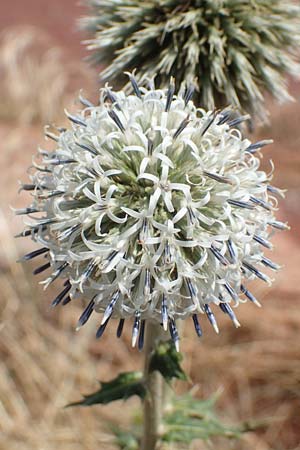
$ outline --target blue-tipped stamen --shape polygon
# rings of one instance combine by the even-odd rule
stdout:
[[[230,258],[232,263],[235,263],[237,259],[237,254],[233,243],[231,239],[228,239],[227,243],[226,241],[228,251],[230,256]]]
[[[254,209],[254,205],[251,204],[243,201],[233,200],[235,199],[230,199],[226,202],[233,206],[239,207],[241,208],[253,210]]]
[[[261,307],[261,305],[251,292],[242,284],[241,283],[240,289],[243,294],[253,303],[257,306],[260,307]]]
[[[88,321],[92,314],[94,310],[95,302],[95,297],[94,297],[87,306],[84,310],[78,320],[76,330],[77,330],[80,328]]]
[[[45,253],[49,252],[49,249],[46,247],[44,247],[37,250],[31,252],[23,256],[19,261],[21,262],[30,260]]]
[[[253,240],[254,240],[264,247],[270,249],[274,248],[273,247],[271,243],[267,240],[256,234],[254,235],[253,236]]]
[[[259,141],[250,145],[246,150],[246,151],[250,153],[254,153],[256,152],[265,146],[273,143],[273,140],[262,140],[260,141]]]
[[[263,256],[261,259],[262,264],[263,264],[267,267],[271,268],[271,269],[276,271],[280,269],[280,267],[279,265],[275,263],[271,260],[270,259]]]
[[[49,263],[48,261],[47,263],[41,266],[40,266],[33,271],[33,275],[36,275],[41,273],[48,269],[51,265],[50,261]]]
[[[251,264],[245,261],[243,261],[243,266],[251,272],[257,277],[263,281],[267,282],[267,283],[269,282],[269,278],[264,274],[261,272],[255,267]]]
[[[206,314],[209,321],[213,327],[216,333],[219,333],[219,329],[217,323],[217,322],[213,313],[211,309],[208,305],[209,304],[205,304],[203,307],[204,311]]]
[[[174,80],[171,76],[169,87],[168,88],[167,97],[165,109],[165,112],[167,112],[170,110],[171,102],[172,102],[175,91],[175,85]]]
[[[161,309],[161,314],[163,327],[166,332],[168,328],[168,311],[166,299],[165,295],[163,294],[162,298]]]
[[[194,325],[195,330],[198,336],[201,337],[203,333],[202,332],[202,331],[198,318],[196,314],[193,314],[192,317]]]
[[[66,286],[60,293],[52,302],[51,305],[52,307],[56,307],[64,298],[70,290],[71,288],[71,284],[68,279],[67,282],[68,282]]]
[[[223,255],[221,253],[214,245],[211,245],[210,250],[218,261],[223,265],[225,266],[229,265],[229,262],[227,258]]]
[[[138,341],[138,349],[141,351],[143,349],[144,343],[145,327],[146,320],[142,320],[141,323],[139,336]]]
[[[232,309],[228,303],[223,303],[222,301],[219,305],[220,308],[224,313],[229,315],[229,316],[236,328],[240,327],[240,324],[235,315],[235,314]]]
[[[271,205],[263,200],[259,199],[255,198],[257,197],[250,196],[250,201],[259,206],[260,206],[265,209],[269,211],[273,210],[272,209],[272,205]]]
[[[96,333],[96,339],[100,339],[102,336],[105,330],[110,318],[110,315],[105,322],[101,324]]]
[[[179,351],[179,337],[178,332],[175,321],[174,319],[170,318],[169,321],[169,327],[171,338],[174,344],[177,351],[178,353]]]
[[[140,323],[140,312],[137,311],[135,314],[134,325],[133,323],[132,334],[132,347],[135,347],[137,339],[139,333]]]
[[[113,295],[111,300],[107,307],[106,307],[102,320],[101,325],[105,323],[110,316],[112,315],[114,307],[120,296],[120,291],[116,291]]]
[[[115,123],[120,130],[120,131],[124,132],[125,130],[125,129],[123,125],[118,116],[114,110],[111,110],[107,112],[111,118]]]
[[[123,319],[122,317],[119,321],[119,322],[116,333],[116,334],[119,339],[122,335],[123,330],[125,321],[124,317]]]
[[[176,139],[183,131],[187,126],[190,121],[190,119],[188,115],[180,124],[178,128],[175,132],[173,136],[174,139]]]
[[[186,87],[186,88],[183,99],[186,107],[188,103],[192,98],[194,94],[195,90],[195,86],[191,84]]]

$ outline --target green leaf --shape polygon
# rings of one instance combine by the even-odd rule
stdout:
[[[231,427],[224,424],[217,418],[213,411],[216,398],[215,396],[208,400],[202,401],[194,398],[189,394],[174,400],[172,410],[165,417],[165,427],[166,431],[161,439],[166,442],[175,442],[187,444],[196,439],[207,440],[213,437],[217,437],[238,438],[244,430],[240,427]]]
[[[183,358],[181,354],[177,352],[175,347],[172,342],[163,342],[158,345],[155,350],[151,358],[149,368],[150,372],[159,371],[164,378],[169,382],[172,378],[176,378],[182,380],[187,380],[187,377],[180,364]]]
[[[143,399],[146,394],[146,390],[143,383],[143,374],[140,372],[126,372],[119,375],[111,381],[107,382],[100,382],[101,389],[89,395],[84,396],[83,400],[69,404],[68,403],[67,407],[76,406],[88,406],[96,404],[107,404],[113,401],[122,399],[125,400],[132,396],[136,395]]]
[[[139,448],[139,437],[131,430],[132,431],[123,430],[117,426],[113,427],[111,427],[111,431],[115,436],[115,442],[119,449],[122,450],[138,450]]]

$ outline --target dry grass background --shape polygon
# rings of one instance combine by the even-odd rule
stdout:
[[[5,110],[1,109],[0,140],[0,271],[0,450],[77,450],[114,449],[106,422],[127,424],[130,417],[138,408],[138,401],[133,399],[124,404],[118,402],[110,406],[75,409],[63,409],[63,405],[98,387],[97,379],[108,380],[120,371],[138,369],[142,364],[142,355],[130,349],[128,336],[117,342],[111,326],[100,342],[94,340],[97,316],[77,334],[74,329],[81,305],[71,305],[50,312],[49,301],[56,291],[44,292],[32,275],[32,266],[16,265],[15,260],[32,246],[25,240],[14,240],[13,235],[20,228],[20,221],[14,218],[9,205],[18,206],[25,203],[25,197],[17,195],[17,180],[25,177],[25,171],[38,144],[43,143],[41,119],[58,120],[63,105],[68,106],[71,94],[84,85],[89,93],[96,85],[88,68],[71,58],[66,62],[62,46],[54,51],[46,36],[41,39],[29,39],[35,32],[41,37],[40,30],[29,29],[9,30],[15,37],[15,48],[5,34],[0,42],[0,65],[5,82],[0,85],[0,96],[5,99]],[[276,144],[266,151],[266,158],[271,157],[277,166],[275,185],[289,188],[286,201],[281,203],[281,220],[289,220],[293,231],[276,235],[276,251],[274,259],[285,265],[271,290],[259,285],[253,290],[264,306],[261,310],[248,303],[237,310],[242,327],[237,331],[225,320],[221,320],[221,335],[215,336],[208,325],[204,324],[205,335],[200,342],[188,328],[181,348],[186,355],[185,367],[194,383],[199,385],[198,396],[206,398],[217,390],[223,389],[218,404],[219,415],[229,423],[254,420],[262,425],[257,431],[245,434],[241,441],[219,441],[210,447],[219,450],[300,450],[300,348],[299,343],[300,309],[300,254],[299,213],[300,133],[300,85],[294,85],[296,103],[283,107],[273,106],[271,126],[258,131],[261,136],[275,138]],[[199,442],[194,448],[200,450],[205,447]],[[33,70],[35,74],[34,83],[30,82]],[[74,77],[74,66],[78,76]]]

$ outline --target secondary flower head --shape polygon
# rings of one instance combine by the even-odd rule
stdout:
[[[102,80],[121,81],[124,70],[132,70],[138,65],[140,79],[143,75],[152,76],[157,73],[160,86],[167,86],[171,75],[176,77],[177,89],[183,81],[194,82],[197,87],[194,102],[207,110],[232,104],[248,112],[265,116],[265,110],[263,106],[263,91],[268,91],[279,101],[290,99],[284,80],[285,74],[299,74],[300,12],[300,6],[291,1],[271,0],[193,0],[189,1],[175,0],[150,0],[146,2],[138,0],[85,0],[90,9],[90,16],[82,19],[81,24],[90,34],[91,38],[86,42],[88,50],[93,51],[91,60],[107,66],[101,74]]]
[[[199,312],[205,315],[218,332],[214,311],[219,308],[239,327],[238,321],[232,308],[247,299],[258,304],[245,283],[256,278],[270,284],[271,280],[262,270],[266,267],[276,271],[279,267],[264,255],[264,250],[273,248],[269,239],[273,229],[285,229],[286,225],[274,219],[274,213],[277,203],[275,196],[282,192],[268,184],[272,176],[259,169],[260,162],[257,152],[270,141],[250,142],[235,128],[244,118],[232,118],[229,110],[207,112],[195,106],[191,100],[192,89],[181,90],[177,96],[173,79],[166,90],[138,86],[133,76],[129,75],[135,93],[114,92],[108,87],[101,89],[99,105],[95,106],[81,98],[86,107],[76,115],[67,115],[73,125],[68,129],[59,129],[57,134],[45,133],[56,142],[54,151],[39,150],[40,163],[35,162],[30,173],[31,182],[21,186],[32,193],[32,204],[16,213],[28,215],[27,226],[20,236],[29,236],[42,247],[24,256],[24,261],[41,255],[47,259],[34,273],[50,270],[50,275],[44,282],[46,286],[59,278],[64,280],[63,288],[51,305],[65,304],[82,296],[88,303],[78,322],[78,327],[84,325],[94,311],[104,314],[96,336],[101,337],[111,317],[120,319],[117,333],[120,337],[125,319],[133,317],[132,344],[142,346],[146,320],[156,321],[169,330],[173,340],[178,346],[177,319],[192,318],[198,335],[202,333],[198,319]]]

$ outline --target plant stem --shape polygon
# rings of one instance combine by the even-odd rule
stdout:
[[[165,381],[158,371],[149,372],[149,367],[152,353],[160,339],[162,333],[160,324],[157,324],[148,322],[146,330],[145,351],[145,358],[144,377],[147,391],[147,395],[144,401],[144,430],[142,442],[142,450],[155,450],[157,446],[157,443],[161,433],[163,414],[163,404],[164,400],[163,396],[163,392]]]

